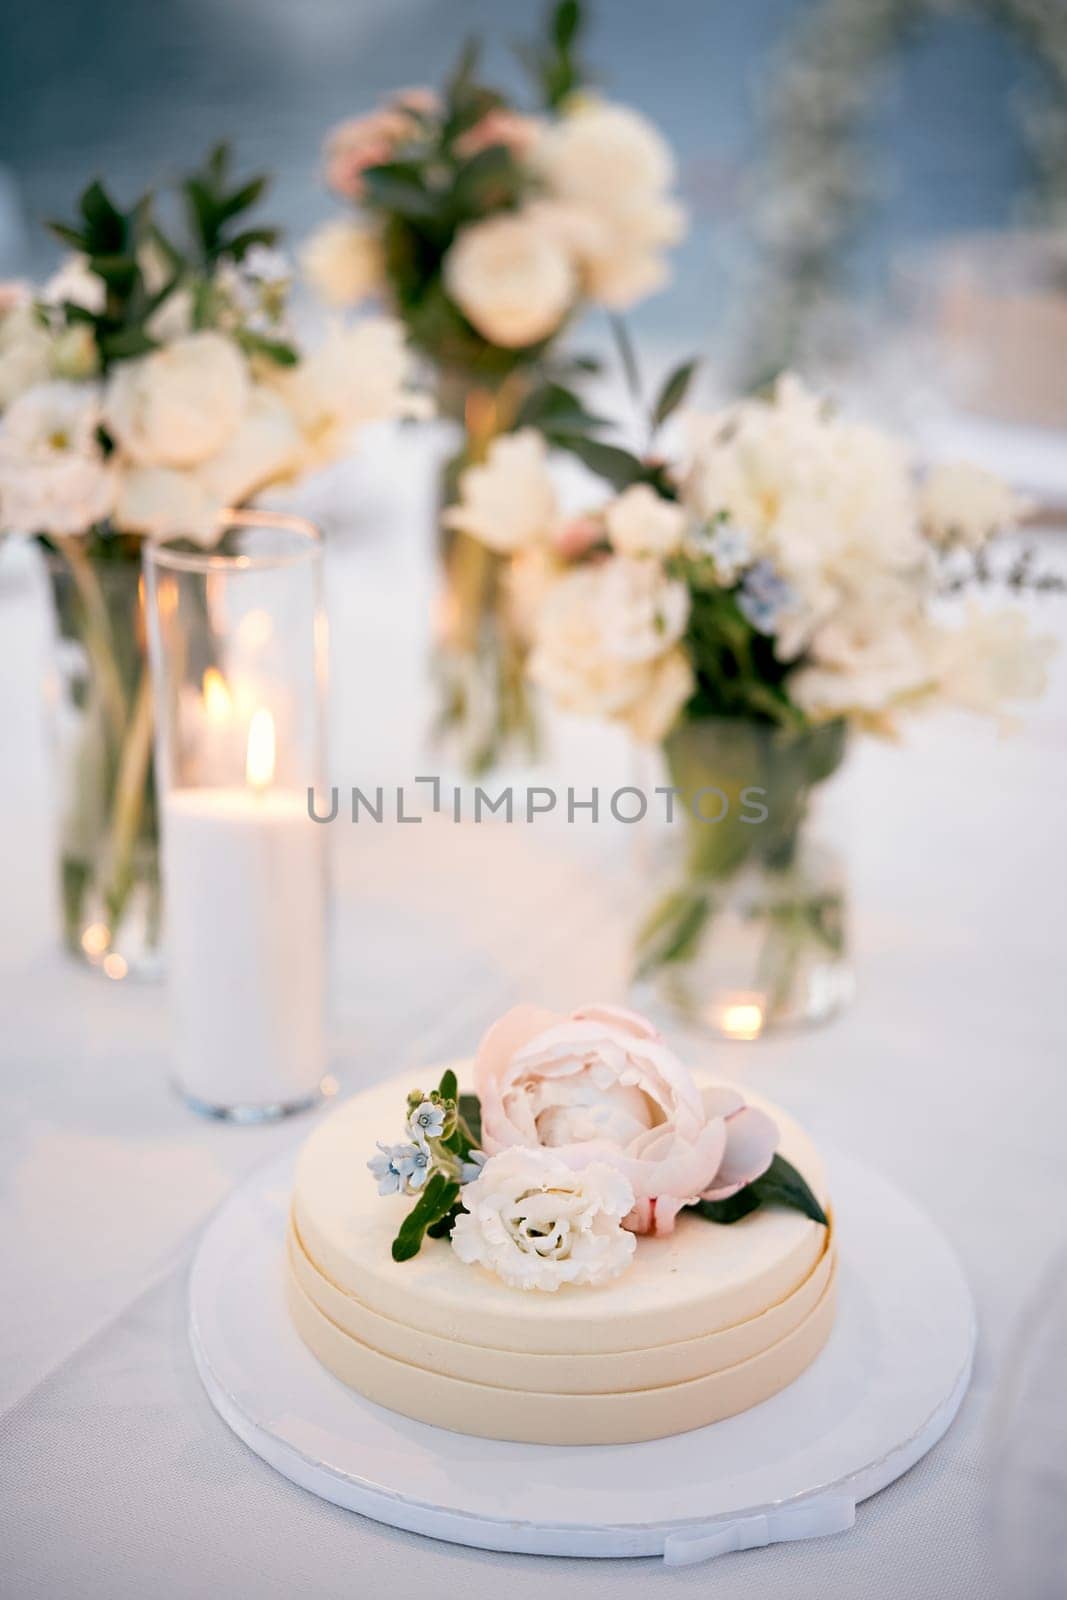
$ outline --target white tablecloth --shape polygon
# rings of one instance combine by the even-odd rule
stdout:
[[[52,953],[48,787],[33,662],[45,645],[38,584],[8,569],[0,588],[0,749],[3,753],[0,936],[3,1091],[0,1239],[0,1524],[5,1593],[18,1597],[256,1597],[459,1594],[641,1597],[653,1592],[857,1600],[980,1600],[999,1593],[987,1535],[991,1396],[1019,1348],[1021,1315],[1051,1255],[1067,1236],[1067,1063],[1064,990],[1067,778],[1064,666],[1051,696],[1010,744],[983,728],[939,722],[919,730],[909,751],[868,745],[855,753],[837,801],[850,835],[858,995],[849,1012],[827,1029],[736,1046],[700,1047],[702,1055],[794,1109],[815,1135],[849,1147],[914,1194],[955,1243],[977,1296],[982,1332],[974,1386],[950,1435],[915,1471],[862,1508],[851,1535],[721,1559],[713,1567],[669,1571],[652,1562],[584,1563],[484,1555],[400,1534],[319,1503],[274,1475],[230,1436],[201,1394],[186,1347],[183,1303],[186,1268],[201,1221],[248,1170],[305,1133],[307,1124],[240,1130],[197,1122],[168,1091],[164,993],[79,972]],[[486,1020],[521,996],[557,1003],[622,995],[627,933],[640,877],[630,831],[533,825],[456,827],[440,818],[412,828],[334,828],[338,889],[334,1062],[344,1090],[469,1049]],[[419,521],[427,492],[413,480],[405,536],[379,537],[384,490],[370,463],[354,486],[355,526],[331,557],[335,701],[334,770],[339,782],[382,782],[428,770],[417,739],[422,701],[418,649],[429,576]],[[561,741],[564,781],[628,781],[627,756],[570,728]]]

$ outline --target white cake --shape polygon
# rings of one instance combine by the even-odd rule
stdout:
[[[703,1426],[760,1402],[792,1382],[819,1353],[833,1324],[835,1263],[832,1231],[797,1211],[766,1207],[726,1227],[684,1211],[670,1236],[639,1238],[628,1271],[606,1283],[563,1286],[553,1293],[524,1292],[458,1257],[445,1240],[428,1241],[410,1261],[394,1262],[390,1245],[412,1200],[402,1195],[380,1198],[365,1166],[377,1135],[395,1121],[409,1086],[406,1080],[387,1083],[354,1098],[322,1123],[307,1141],[298,1163],[287,1252],[288,1289],[295,1325],[313,1353],[345,1384],[382,1405],[424,1422],[485,1437],[557,1444],[621,1443],[654,1438]],[[781,1154],[801,1172],[821,1203],[827,1204],[822,1165],[809,1139],[788,1116],[750,1095],[779,1125]],[[463,1087],[470,1068],[456,1068]]]

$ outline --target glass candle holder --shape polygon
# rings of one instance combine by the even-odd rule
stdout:
[[[326,639],[321,597],[322,542],[314,527],[295,518],[252,512],[229,514],[218,543],[207,550],[174,539],[152,544],[145,551],[150,647],[156,710],[167,964],[172,1010],[177,1087],[189,1105],[204,1114],[236,1121],[268,1120],[307,1108],[322,1095],[325,1074],[326,896],[325,835],[310,813],[308,795],[322,780]]]

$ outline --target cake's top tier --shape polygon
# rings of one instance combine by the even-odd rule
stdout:
[[[668,1238],[640,1237],[633,1264],[621,1277],[597,1286],[563,1287],[551,1294],[527,1293],[460,1261],[445,1241],[427,1241],[418,1256],[398,1265],[391,1256],[391,1242],[411,1201],[404,1197],[380,1198],[366,1164],[379,1131],[392,1123],[409,1087],[407,1078],[392,1080],[357,1097],[327,1118],[308,1139],[299,1158],[293,1200],[293,1219],[307,1254],[325,1277],[378,1313],[422,1331],[476,1345],[533,1354],[626,1351],[702,1336],[756,1316],[794,1291],[809,1274],[827,1246],[826,1229],[795,1211],[766,1208],[726,1227],[683,1212]],[[822,1163],[809,1139],[790,1117],[749,1092],[746,1100],[768,1112],[780,1126],[780,1153],[800,1171],[823,1205],[827,1201]],[[455,1066],[462,1087],[469,1081],[469,1062]]]

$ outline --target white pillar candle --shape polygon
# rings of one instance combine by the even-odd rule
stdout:
[[[174,789],[163,800],[163,837],[169,974],[178,1080],[184,1092],[210,1108],[245,1109],[292,1106],[316,1096],[324,1073],[325,901],[324,834],[309,816],[304,793],[269,786],[273,765],[273,727],[267,712],[257,712],[250,731],[247,787]]]

